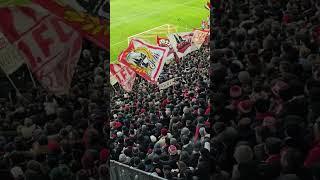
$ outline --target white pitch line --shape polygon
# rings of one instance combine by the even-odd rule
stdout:
[[[135,15],[129,17],[131,18],[126,18],[126,19],[122,21],[118,21],[114,23],[110,22],[112,23],[109,25],[114,26],[118,26],[122,24],[124,22],[129,22],[133,20],[131,19],[135,19],[135,18],[140,16],[143,14],[139,14]],[[195,0],[192,0],[188,1],[184,3],[173,6],[169,6],[171,7],[165,10],[168,10],[175,9],[176,7],[183,6],[187,7],[186,4],[187,4],[194,1]],[[150,13],[146,14],[144,13],[142,17],[148,17],[154,14],[156,14],[164,10],[162,9],[158,11],[153,11]]]

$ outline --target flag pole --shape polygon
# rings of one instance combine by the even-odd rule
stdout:
[[[8,74],[1,68],[0,67],[1,70],[6,76],[12,86],[19,95],[21,95],[20,91],[19,90],[14,83]]]
[[[17,94],[24,98],[19,90],[10,77],[7,73],[3,73],[7,75],[6,76],[8,79],[11,85],[15,90]]]
[[[29,75],[33,83],[34,88],[38,87],[36,85],[36,83],[34,79],[33,75],[30,70],[29,65],[30,64],[27,64],[27,68],[29,73]]]

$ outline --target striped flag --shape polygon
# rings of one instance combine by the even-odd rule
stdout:
[[[128,67],[121,64],[110,64],[110,79],[116,79],[125,91],[130,92],[132,91],[132,87],[133,87],[136,76],[136,73]]]

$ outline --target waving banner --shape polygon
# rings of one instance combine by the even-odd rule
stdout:
[[[85,12],[77,11],[68,5],[51,0],[33,0],[32,2],[40,5],[45,8],[58,17],[64,20],[64,22],[71,26],[81,34],[82,36],[91,41],[101,48],[106,49],[104,50],[109,50],[109,41],[110,36],[109,31],[109,24],[107,19],[102,18],[94,16]]]
[[[192,41],[193,43],[197,48],[198,50],[206,40],[207,36],[208,36],[209,30],[194,30],[193,33]]]
[[[79,12],[82,12],[90,14],[94,16],[99,16],[104,18],[109,19],[109,11],[108,13],[109,7],[109,0],[93,0],[95,1],[89,0],[55,0],[56,2],[61,4],[70,6],[71,7],[75,10]]]
[[[0,7],[6,7],[19,5],[23,5],[28,3],[32,0],[0,0]]]
[[[128,67],[121,64],[110,64],[110,75],[111,79],[114,78],[116,79],[125,91],[130,92],[132,91],[132,87],[133,87],[136,76],[136,73]]]
[[[168,88],[175,84],[175,78],[173,78],[160,84],[158,86],[160,90],[163,90]]]
[[[58,95],[67,93],[69,89],[75,67],[79,59],[82,43],[82,37],[74,29],[52,14],[38,5],[32,3],[28,5],[4,8],[0,8],[0,16],[2,19],[0,22],[0,29],[11,43],[19,50],[22,56],[27,62],[31,71],[43,86],[49,91]]]
[[[158,78],[161,73],[169,50],[165,47],[156,46],[148,44],[145,42],[141,40],[137,39],[131,39],[130,43],[128,48],[122,52],[118,58],[119,62],[129,67],[143,78],[152,83],[156,83]]]
[[[157,36],[157,42],[158,46],[164,47],[168,47],[169,49],[168,54],[166,59],[166,63],[168,63],[173,59],[179,59],[175,57],[177,56],[176,55],[172,46],[169,39],[167,38],[165,38]]]
[[[24,63],[23,59],[17,50],[7,39],[1,32],[0,34],[0,66],[3,71],[8,75],[14,72]]]
[[[193,34],[193,32],[184,32],[182,33],[174,33],[169,35],[169,39],[172,46],[175,52],[179,58],[181,58],[193,51],[197,49],[196,48],[193,44],[192,40]]]

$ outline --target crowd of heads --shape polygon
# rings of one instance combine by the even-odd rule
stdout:
[[[209,179],[210,163],[210,124],[209,120],[210,108],[209,103],[210,99],[208,95],[209,91],[209,78],[208,74],[209,56],[209,49],[207,45],[198,50],[192,52],[183,58],[165,65],[159,79],[159,84],[174,78],[176,82],[170,88],[160,90],[157,84],[152,84],[137,76],[132,92],[127,93],[120,89],[116,92],[111,101],[110,139],[111,159],[125,164],[157,176],[163,177],[167,179],[181,179],[197,177],[200,179]]]
[[[212,104],[211,119],[212,124],[211,145],[210,155],[214,160],[214,170],[212,174],[213,179],[252,180],[260,179],[271,180],[320,180],[320,174],[320,130],[320,95],[319,67],[320,59],[319,55],[320,35],[320,2],[312,0],[284,0],[280,1],[268,0],[226,0],[213,2],[210,52],[211,56],[210,75]]]
[[[106,131],[106,119],[108,111],[108,90],[104,67],[106,52],[98,49],[88,42],[84,42],[82,54],[76,69],[69,94],[61,96],[56,96],[42,88],[40,84],[36,84],[37,87],[24,90],[20,90],[21,94],[12,94],[0,103],[0,179],[7,180],[86,180],[92,179],[99,180],[107,179],[108,175],[108,163],[109,151],[107,148],[107,139],[109,135]]]
[[[0,178],[7,180],[70,180],[109,179],[109,158],[149,173],[168,179],[193,180],[320,180],[320,57],[319,53],[320,37],[320,0],[214,0],[212,4],[210,45],[195,51],[183,58],[165,65],[159,79],[159,83],[175,78],[174,85],[166,89],[159,90],[158,85],[149,83],[140,77],[136,78],[132,92],[126,92],[116,86],[113,94],[105,76],[106,68],[104,62],[106,54],[86,42],[74,76],[69,95],[55,96],[39,86],[21,91],[21,94],[10,93],[10,97],[0,102]],[[112,98],[109,103],[109,97],[112,93]]]

